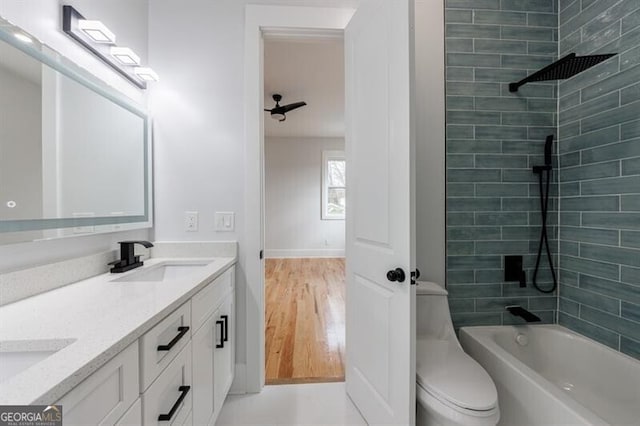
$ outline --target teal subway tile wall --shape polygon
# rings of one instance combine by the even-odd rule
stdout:
[[[553,0],[446,0],[447,171],[447,285],[450,295],[450,305],[454,326],[511,324],[522,321],[505,312],[505,306],[516,304],[533,311],[546,322],[555,322],[557,296],[540,293],[531,287],[520,288],[517,282],[504,282],[504,255],[522,255],[528,278],[532,277],[541,226],[539,192],[537,178],[531,171],[531,166],[543,163],[544,142],[547,135],[557,133],[557,84],[553,82],[530,84],[522,87],[518,93],[509,93],[508,83],[518,81],[542,67],[556,60],[558,51],[558,6]],[[556,252],[558,187],[554,177],[551,194],[549,218],[551,244]],[[544,259],[538,281],[542,287],[552,287],[551,272]]]
[[[579,55],[606,53],[619,53],[615,57],[559,84],[560,173],[560,282],[558,323],[632,356],[640,359],[640,2],[636,0],[608,0],[587,2],[575,0],[560,2],[559,51],[561,56],[573,52]],[[564,251],[565,245],[573,251]]]

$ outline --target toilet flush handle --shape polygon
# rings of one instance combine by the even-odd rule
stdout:
[[[387,272],[387,279],[392,282],[397,282],[401,283],[404,282],[406,277],[404,272],[402,268],[396,268],[395,270],[391,270]]]

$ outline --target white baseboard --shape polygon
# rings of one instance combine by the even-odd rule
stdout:
[[[267,249],[265,252],[265,258],[328,258],[345,257],[345,249]]]

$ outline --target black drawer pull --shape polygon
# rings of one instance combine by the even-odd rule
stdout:
[[[221,315],[222,320],[223,318],[224,324],[224,333],[223,338],[224,342],[227,342],[228,340],[228,315]]]
[[[220,320],[216,321],[216,326],[219,325],[220,325],[221,334],[220,343],[216,343],[216,348],[224,348],[224,321]]]
[[[189,386],[179,386],[179,390],[181,394],[170,410],[168,414],[160,414],[157,421],[170,421],[173,416],[179,408],[181,404],[189,392],[191,387]]]
[[[185,326],[178,327],[178,333],[168,344],[164,345],[158,345],[157,348],[158,351],[170,351],[187,332],[189,331],[190,327],[186,326]]]

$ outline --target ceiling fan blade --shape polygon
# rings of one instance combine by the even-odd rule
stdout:
[[[273,110],[269,109],[264,109],[265,112],[270,112]]]
[[[287,105],[281,106],[280,109],[285,113],[293,110],[307,105],[306,102],[297,102]]]

